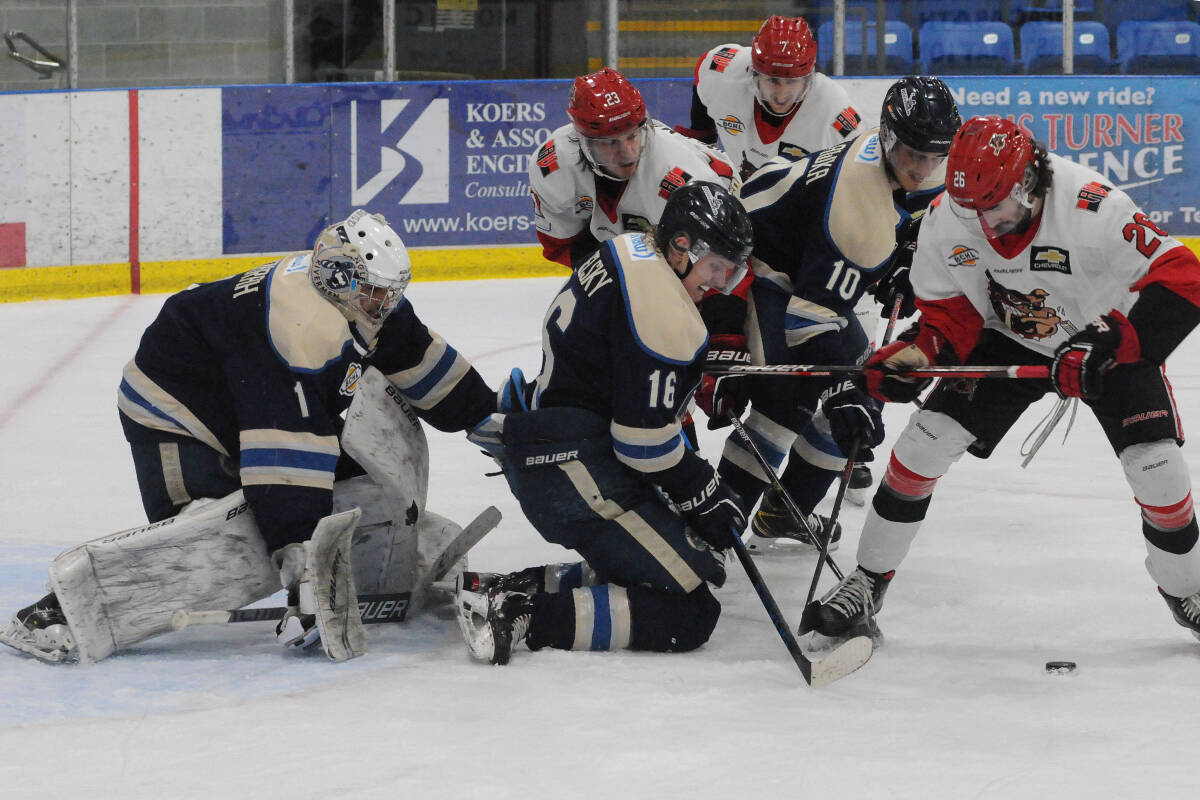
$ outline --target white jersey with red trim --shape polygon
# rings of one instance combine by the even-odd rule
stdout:
[[[567,241],[587,228],[598,241],[603,242],[627,232],[649,231],[660,218],[668,196],[676,188],[694,180],[715,182],[735,193],[741,184],[725,154],[700,142],[677,134],[656,121],[651,121],[649,140],[634,174],[626,183],[613,207],[596,192],[596,175],[583,157],[578,134],[570,123],[560,127],[538,149],[529,166],[529,181],[535,205],[535,225],[539,234]]]
[[[985,327],[994,329],[1032,350],[1048,356],[1075,333],[1113,308],[1126,314],[1139,295],[1132,288],[1167,253],[1183,244],[1157,227],[1124,192],[1110,185],[1099,173],[1051,153],[1052,182],[1033,238],[1013,253],[1002,254],[985,235],[976,213],[959,206],[944,193],[928,212],[920,230],[911,275],[916,295],[924,301],[964,296],[983,318]]]
[[[719,142],[743,177],[779,154],[798,157],[830,147],[856,135],[861,118],[852,106],[847,91],[823,73],[813,71],[811,85],[802,103],[792,111],[786,123],[776,127],[764,122],[762,108],[756,98],[749,47],[733,44],[724,44],[712,49],[701,58],[696,70],[696,92],[716,125]]]

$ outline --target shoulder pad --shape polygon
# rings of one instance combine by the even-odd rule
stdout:
[[[827,231],[831,241],[841,254],[860,268],[873,269],[889,259],[895,247],[895,231],[900,219],[887,178],[877,134],[865,135],[854,141],[841,164],[830,192],[826,222]]]
[[[282,259],[268,277],[267,333],[272,346],[283,362],[292,370],[302,372],[318,372],[340,357],[344,348],[352,339],[347,321],[332,304],[323,298],[312,285],[308,273],[310,254],[298,257]]]
[[[707,345],[707,331],[698,311],[675,272],[641,234],[625,234],[606,243],[611,249],[612,260],[617,269],[632,334],[640,347],[653,357],[675,364],[690,364],[698,358]]]

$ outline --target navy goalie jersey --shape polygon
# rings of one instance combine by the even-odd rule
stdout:
[[[532,405],[536,408],[569,406],[588,409],[610,420],[615,458],[641,473],[658,473],[688,461],[706,463],[686,449],[679,416],[700,381],[702,356],[708,335],[697,308],[684,289],[681,280],[642,233],[630,233],[609,240],[569,278],[546,314],[543,335],[543,362]]]
[[[155,321],[146,329],[134,358],[124,368],[117,402],[128,441],[156,441],[166,434],[196,438],[237,464],[246,498],[267,541],[283,542],[307,540],[318,519],[331,513],[333,483],[340,454],[341,413],[349,406],[362,372],[371,365],[382,371],[422,418],[441,430],[465,430],[495,410],[495,396],[467,360],[421,322],[406,298],[386,320],[373,342],[360,341],[355,328],[311,284],[309,274],[311,253],[300,253],[223,280],[194,287],[169,297]]]

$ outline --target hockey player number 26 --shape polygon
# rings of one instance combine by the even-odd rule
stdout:
[[[1167,233],[1161,229],[1143,212],[1138,212],[1133,215],[1133,222],[1126,224],[1122,230],[1123,237],[1128,242],[1134,243],[1138,251],[1147,258],[1151,257],[1161,244],[1161,240],[1151,235],[1147,230],[1164,237]]]
[[[848,300],[853,297],[859,286],[861,279],[861,272],[853,267],[846,268],[844,260],[838,260],[832,264],[833,269],[825,287],[828,291],[835,291],[844,299]]]

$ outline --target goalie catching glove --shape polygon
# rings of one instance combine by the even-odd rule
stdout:
[[[1051,379],[1057,393],[1064,398],[1076,397],[1094,399],[1103,392],[1103,376],[1118,365],[1136,362],[1141,358],[1141,348],[1137,331],[1126,317],[1118,311],[1113,310],[1087,326],[1056,349],[1051,368]]]
[[[730,425],[728,414],[740,417],[746,408],[748,400],[745,386],[746,378],[724,378],[707,373],[716,368],[750,364],[751,359],[748,349],[746,336],[738,334],[721,334],[712,336],[704,360],[705,373],[695,397],[697,403],[709,418],[707,429],[713,430]]]

